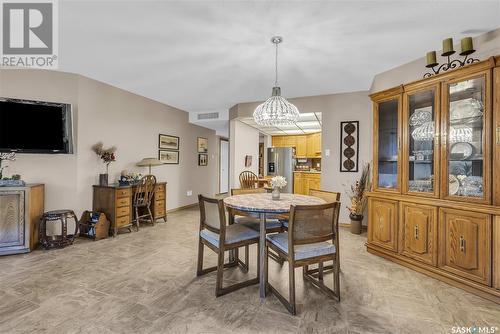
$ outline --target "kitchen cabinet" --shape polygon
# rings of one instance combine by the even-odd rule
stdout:
[[[296,156],[299,157],[307,157],[307,136],[303,135],[304,136],[296,136]]]
[[[294,172],[294,193],[299,194],[308,195],[310,189],[314,189],[319,190],[321,189],[321,174],[316,172],[310,173],[312,172]]]
[[[398,201],[370,198],[368,202],[368,212],[369,216],[368,229],[368,242],[388,250],[396,252],[397,251],[398,207]]]
[[[272,136],[272,145],[275,147],[295,147],[296,151],[295,153],[297,157],[310,158],[321,158],[321,133],[321,132],[304,135],[300,135]]]

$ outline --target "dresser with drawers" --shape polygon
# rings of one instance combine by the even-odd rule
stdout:
[[[103,212],[110,221],[110,233],[116,236],[119,230],[125,228],[130,228],[131,226],[134,213],[133,210],[133,195],[136,190],[136,186],[129,186],[109,185],[107,186],[93,185],[93,211]],[[162,219],[166,221],[167,217],[166,212],[166,182],[157,182],[150,208],[155,221]]]

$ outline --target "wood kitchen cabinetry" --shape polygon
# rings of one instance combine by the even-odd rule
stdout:
[[[368,251],[494,301],[500,304],[500,181],[494,171],[500,170],[500,55],[457,69],[371,95],[373,102],[374,127],[373,132],[373,190],[368,195]]]
[[[276,136],[272,136],[272,145],[275,147],[295,147],[296,151],[295,153],[296,157],[311,158],[321,158],[321,133],[319,132],[305,135],[301,135],[295,136],[296,135]]]
[[[317,172],[294,172],[294,193],[299,194],[308,195],[310,189],[314,189],[319,190],[321,189],[321,174]]]

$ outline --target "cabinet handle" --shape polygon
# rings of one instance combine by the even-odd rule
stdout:
[[[417,240],[419,239],[419,232],[418,225],[415,225],[414,228],[414,239]]]
[[[500,127],[497,127],[496,130],[496,144],[499,145],[500,145]]]
[[[466,241],[463,236],[460,236],[460,251],[465,253],[466,245]]]

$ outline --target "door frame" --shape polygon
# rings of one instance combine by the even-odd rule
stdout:
[[[219,137],[219,151],[218,182],[218,192],[220,195],[221,191],[221,178],[222,158],[222,153],[221,155],[222,149],[222,141],[227,142],[227,184],[228,188],[226,193],[229,193],[229,187],[230,175],[229,171],[230,165],[230,154],[229,143],[229,139],[225,137]]]

